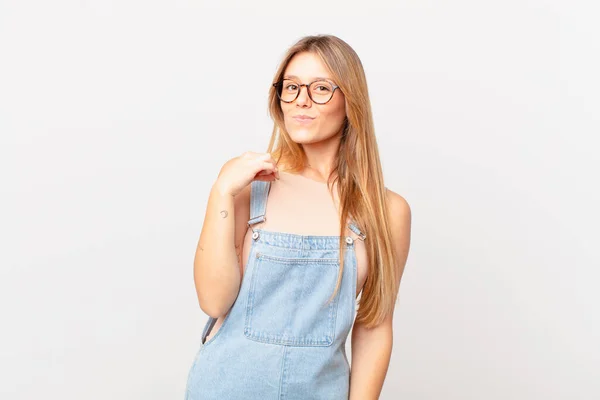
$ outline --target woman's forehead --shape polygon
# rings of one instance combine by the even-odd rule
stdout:
[[[311,81],[322,80],[332,80],[332,78],[323,76],[309,76],[304,79]],[[302,80],[301,77],[299,77],[295,75],[286,74],[285,76],[284,74],[284,79],[291,79]]]
[[[294,56],[287,66],[284,73],[284,79],[290,78],[291,79],[304,79],[312,81],[322,79],[332,79],[325,66],[318,57],[309,53],[301,53]]]

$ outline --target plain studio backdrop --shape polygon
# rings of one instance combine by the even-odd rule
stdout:
[[[600,79],[598,7],[578,1],[507,0],[499,1],[302,2],[97,1],[0,1],[0,256],[0,397],[4,399],[182,399],[188,373],[207,317],[198,306],[193,280],[193,259],[210,189],[223,163],[246,150],[265,152],[273,124],[267,114],[267,94],[279,61],[288,47],[305,34],[333,33],[349,43],[363,60],[387,186],[407,199],[413,211],[412,243],[394,318],[394,348],[381,399],[458,400],[599,399],[600,395],[599,192]]]

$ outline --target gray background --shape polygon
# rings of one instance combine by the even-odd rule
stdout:
[[[600,103],[598,6],[591,2],[526,0],[490,1],[315,2],[79,1],[0,1],[0,237],[2,249],[0,255],[0,398],[5,399],[183,399],[186,378],[206,319],[197,304],[191,267],[211,184],[225,161],[247,150],[265,152],[272,125],[267,115],[267,92],[278,62],[288,46],[305,34],[332,33],[347,41],[360,55],[366,71],[387,187],[407,198],[413,210],[413,240],[395,316],[393,354],[381,399],[598,399],[600,353],[598,228]]]

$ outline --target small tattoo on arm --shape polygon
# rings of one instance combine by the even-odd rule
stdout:
[[[201,251],[205,251],[204,250],[202,246],[198,246]]]
[[[228,212],[225,210],[224,210],[220,211],[220,212],[223,218],[226,218],[228,216]]]

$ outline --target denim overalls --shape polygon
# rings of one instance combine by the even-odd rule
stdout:
[[[251,187],[250,219],[247,224],[253,231],[248,261],[237,298],[216,334],[209,341],[204,341],[217,319],[210,316],[202,333],[200,346],[188,375],[185,400],[304,400],[315,399],[340,400],[348,398],[350,366],[346,355],[345,344],[356,314],[356,295],[357,269],[353,237],[344,237],[346,262],[339,291],[330,303],[326,304],[335,287],[339,270],[339,236],[315,236],[285,233],[252,228],[253,224],[265,221],[266,204],[270,186],[269,181],[252,181]],[[366,236],[351,222],[348,227],[364,240]]]

